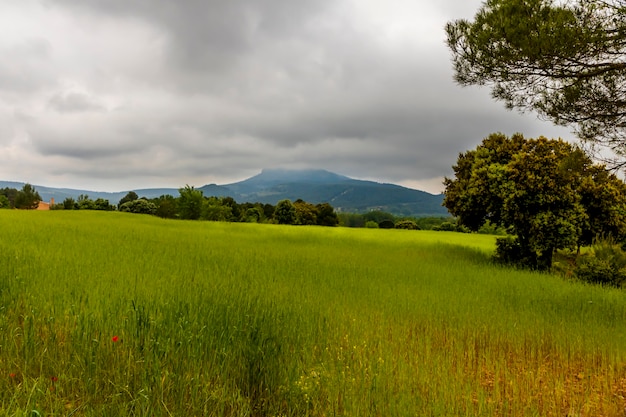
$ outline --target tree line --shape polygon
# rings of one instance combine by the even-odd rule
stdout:
[[[339,219],[333,207],[329,203],[312,204],[300,199],[293,202],[289,200],[282,200],[275,205],[259,203],[238,203],[231,197],[204,196],[202,191],[188,185],[179,189],[179,196],[165,195],[151,199],[140,197],[133,191],[128,192],[116,205],[110,204],[108,200],[100,198],[93,200],[86,195],[81,195],[76,199],[69,197],[62,202],[51,206],[51,210],[99,210],[110,211],[117,210],[122,212],[153,215],[163,218],[189,220],[200,220],[234,222],[272,223],[298,225],[338,226]]]
[[[25,184],[21,190],[7,187],[5,188],[0,188],[0,209],[16,208],[19,209],[37,209],[41,200],[42,200],[39,194],[31,184]]]
[[[374,210],[363,213],[336,212],[329,203],[311,204],[300,199],[293,202],[285,199],[276,205],[259,203],[237,203],[232,197],[205,197],[201,191],[187,185],[179,190],[179,197],[165,195],[150,199],[140,196],[134,191],[128,192],[116,205],[103,198],[92,199],[86,194],[82,194],[76,199],[69,197],[63,201],[51,206],[50,210],[91,210],[112,211],[117,210],[123,212],[154,215],[162,218],[240,222],[271,223],[301,225],[343,226],[354,228],[367,228],[421,230],[469,232],[469,229],[450,216],[428,217],[416,217],[397,216],[391,213],[379,210]],[[22,190],[11,188],[0,189],[0,208],[34,209],[42,199],[32,185],[26,184]],[[479,229],[479,233],[501,234],[504,232],[488,223]]]

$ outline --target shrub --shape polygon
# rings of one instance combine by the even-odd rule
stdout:
[[[508,236],[506,237],[496,239],[496,248],[494,258],[499,263],[521,267],[524,266],[536,267],[537,263],[537,255],[523,248],[519,241],[516,237]]]
[[[364,226],[366,228],[375,228],[375,229],[379,228],[379,226],[377,222],[373,221],[367,221]]]
[[[164,218],[176,218],[178,215],[177,199],[170,195],[163,195],[156,199],[151,200],[157,207],[155,214],[159,217]]]
[[[156,213],[157,208],[155,204],[151,202],[144,199],[139,199],[124,203],[120,206],[119,211],[123,212],[127,212],[139,214],[150,214],[152,215]]]
[[[598,284],[616,287],[622,287],[626,281],[626,252],[610,238],[608,239],[600,239],[595,242],[590,253],[579,257],[574,272],[577,278],[583,281]]]
[[[10,207],[10,202],[7,196],[3,195],[0,195],[0,209],[9,209]]]
[[[457,226],[455,222],[444,222],[439,225],[440,226],[436,226],[431,230],[438,231],[457,231]]]
[[[396,229],[416,230],[420,230],[420,228],[414,221],[408,220],[403,220],[396,223],[395,226]]]
[[[395,223],[391,220],[384,220],[378,223],[379,228],[386,229],[391,229],[395,227]]]
[[[500,226],[494,224],[489,221],[487,221],[482,225],[477,232],[480,234],[485,234],[498,235],[502,236],[506,235],[506,229]]]

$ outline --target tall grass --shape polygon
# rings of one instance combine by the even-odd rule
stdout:
[[[53,416],[335,416],[451,416],[624,415],[626,380],[625,300],[623,292],[564,281],[554,276],[499,268],[488,261],[494,246],[493,237],[439,232],[329,228],[173,221],[121,213],[0,211],[0,414],[10,416],[48,415]]]

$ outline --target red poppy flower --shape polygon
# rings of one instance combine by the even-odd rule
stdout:
[[[113,342],[117,342],[119,341],[119,337],[117,336],[113,336],[112,339]]]
[[[9,374],[10,378],[15,378],[16,376],[16,374],[15,373],[11,373]]]
[[[54,376],[52,376],[51,379],[52,382],[54,382],[58,381],[58,377]]]

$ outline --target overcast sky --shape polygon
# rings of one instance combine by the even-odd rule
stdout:
[[[446,46],[443,27],[448,20],[472,17],[481,4],[480,0],[18,0],[2,0],[0,10],[0,179],[52,186],[108,191],[235,182],[259,173],[263,168],[321,168],[355,178],[395,183],[435,193],[442,192],[441,179],[449,175],[459,153],[474,147],[491,132],[573,138],[569,131],[537,119],[535,115],[506,111],[501,103],[493,102],[487,89],[458,87],[453,81],[450,55]]]

